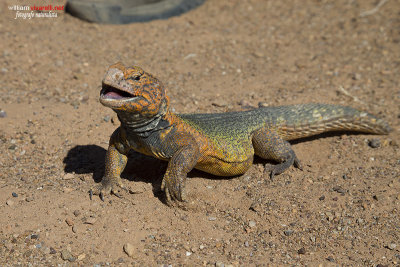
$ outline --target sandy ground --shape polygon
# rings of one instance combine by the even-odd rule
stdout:
[[[181,16],[162,21],[124,25],[99,25],[87,23],[62,12],[55,18],[14,19],[17,13],[8,9],[12,5],[63,5],[64,1],[31,1],[7,0],[0,3],[1,61],[0,80],[0,265],[96,265],[176,266],[333,265],[391,266],[400,264],[400,137],[400,1],[390,0],[369,14],[380,1],[279,1],[207,0],[204,5]],[[108,66],[118,61],[131,65],[138,64],[161,79],[168,87],[172,108],[178,112],[219,112],[244,109],[248,106],[319,102],[349,105],[375,114],[387,120],[394,130],[387,136],[343,134],[329,135],[294,143],[293,147],[305,166],[303,171],[293,168],[271,180],[263,174],[264,162],[258,158],[245,176],[222,178],[195,171],[190,172],[187,184],[188,196],[193,208],[186,211],[166,206],[160,184],[167,163],[133,153],[123,178],[133,191],[122,198],[107,197],[105,203],[96,198],[89,200],[88,190],[101,180],[108,138],[119,124],[113,112],[99,104],[98,97],[102,78]],[[127,255],[122,247],[130,243],[132,256]],[[381,146],[372,148],[371,140]]]

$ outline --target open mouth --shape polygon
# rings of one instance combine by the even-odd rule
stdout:
[[[111,86],[105,84],[104,83],[102,87],[101,94],[102,98],[107,99],[118,99],[133,98],[134,96],[134,95]]]

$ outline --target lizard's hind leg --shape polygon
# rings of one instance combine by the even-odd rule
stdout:
[[[254,148],[255,154],[260,157],[265,159],[277,161],[279,163],[273,167],[270,174],[272,179],[275,174],[281,174],[292,165],[300,169],[302,169],[300,162],[291,147],[290,143],[280,137],[275,131],[264,128],[253,133],[252,141]]]

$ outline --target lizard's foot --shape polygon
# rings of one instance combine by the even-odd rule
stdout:
[[[302,164],[301,163],[297,157],[297,156],[293,155],[295,156],[291,157],[287,160],[279,164],[275,165],[271,168],[265,168],[264,172],[270,172],[270,178],[273,179],[275,175],[278,175],[282,173],[291,166],[293,165],[297,168],[301,170],[303,170]]]
[[[94,188],[95,189],[90,189],[89,194],[90,194],[90,198],[92,198],[92,195],[99,195],[100,199],[104,202],[104,196],[108,194],[113,194],[121,199],[122,195],[122,191],[128,191],[127,187],[126,189],[120,178],[118,179],[111,179],[103,178],[102,183]]]
[[[176,206],[181,207],[185,206],[181,203],[186,201],[186,196],[184,183],[184,179],[178,179],[164,177],[161,186],[161,190],[165,192],[166,197],[166,201],[169,206]]]

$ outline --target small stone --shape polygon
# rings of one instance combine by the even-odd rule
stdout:
[[[63,180],[69,180],[74,178],[74,174],[70,173],[66,173],[63,177]]]
[[[397,245],[395,243],[391,243],[386,247],[391,250],[392,250],[396,249]]]
[[[289,229],[287,230],[285,230],[284,233],[286,236],[289,236],[293,234],[295,232],[293,230]]]
[[[225,267],[225,264],[221,262],[216,262],[215,265],[215,267]]]
[[[188,256],[190,256],[192,253],[193,252],[187,251],[186,251],[185,255]]]
[[[10,199],[6,201],[6,203],[9,207],[10,206],[14,205],[14,201]]]
[[[52,247],[50,247],[50,252],[48,253],[52,254],[56,254],[58,252]]]
[[[39,237],[39,235],[37,234],[31,234],[30,237],[30,239],[38,239]]]
[[[333,221],[334,220],[334,216],[331,212],[327,211],[329,212],[326,212],[326,214],[328,221]]]
[[[66,218],[65,221],[66,222],[68,226],[73,226],[74,224],[73,220],[70,218]]]
[[[304,247],[300,248],[297,252],[299,252],[297,253],[303,255],[304,253],[305,255],[306,251]]]
[[[4,118],[7,117],[7,113],[3,110],[0,110],[0,118]]]
[[[111,118],[111,117],[107,115],[103,117],[103,119],[105,122],[109,122]]]
[[[77,227],[75,225],[71,227],[73,228],[72,229],[73,233],[77,233],[78,231]]]
[[[73,213],[75,217],[77,217],[82,213],[78,210],[75,210]]]
[[[325,196],[323,194],[320,198],[319,196],[319,200],[321,201],[325,200]]]
[[[76,260],[75,257],[67,250],[65,249],[61,251],[61,257],[64,261],[68,260],[68,261],[72,262]]]
[[[381,146],[381,142],[379,138],[374,138],[370,140],[369,141],[368,145],[372,148],[379,148]]]
[[[208,220],[211,221],[215,221],[216,219],[216,217],[209,217]]]
[[[11,144],[8,148],[10,150],[16,150],[17,146],[15,144]]]
[[[325,259],[331,262],[334,262],[335,261],[333,257],[331,256],[329,256]]]
[[[78,255],[77,259],[80,261],[82,261],[86,256],[86,254],[84,253],[79,255]]]
[[[14,192],[12,192],[12,196],[16,198],[17,196],[18,198],[18,194]]]
[[[28,202],[30,202],[34,200],[34,199],[31,195],[30,197],[26,197],[25,201]]]
[[[205,245],[201,244],[199,247],[200,250],[203,250],[205,247]]]
[[[91,224],[92,225],[97,221],[96,218],[91,217],[87,219],[87,221],[86,219],[84,223],[87,224]]]
[[[339,186],[334,186],[332,189],[332,190],[341,194],[345,194],[346,192],[346,190]]]
[[[256,222],[251,220],[250,222],[249,220],[249,227],[253,228],[254,227],[256,226]]]
[[[129,243],[125,243],[127,244],[124,244],[123,249],[126,254],[130,257],[133,257],[134,255],[134,251],[135,249],[133,245]]]

